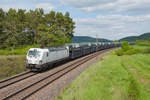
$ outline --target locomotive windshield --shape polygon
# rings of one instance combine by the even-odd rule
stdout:
[[[40,51],[34,50],[30,50],[28,54],[28,56],[34,56],[35,57],[40,56]]]

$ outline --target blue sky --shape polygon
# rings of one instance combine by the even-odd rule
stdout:
[[[150,0],[0,0],[0,8],[3,8],[7,12],[9,8],[19,9],[17,8],[28,9],[26,10],[38,8],[43,8],[45,12],[46,13],[52,10],[61,12],[66,13],[64,12],[69,11],[71,16],[75,22],[76,23],[76,27],[74,35],[87,36],[97,37],[96,36],[97,34],[99,38],[104,38],[114,40],[122,38],[127,36],[138,35],[139,35],[146,32],[150,32]]]

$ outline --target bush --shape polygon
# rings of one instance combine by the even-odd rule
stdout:
[[[143,50],[142,54],[143,53],[150,53],[150,48]]]
[[[134,54],[141,53],[142,50],[133,48],[123,53],[126,55],[130,55]]]
[[[124,41],[121,46],[122,50],[125,51],[132,49],[132,48],[127,41]]]
[[[126,55],[131,55],[141,53],[141,54],[145,54],[150,53],[150,49],[137,49],[133,48],[126,51],[122,51],[124,50],[122,49],[115,51],[114,55],[115,54],[119,56]]]
[[[136,44],[142,46],[150,46],[150,41],[142,41],[136,40]]]
[[[123,50],[121,48],[119,51],[118,49],[115,53],[116,55],[121,56],[123,55]]]
[[[147,49],[139,48],[134,48],[130,45],[129,45],[127,41],[124,41],[121,46],[121,49],[120,49],[114,52],[116,53],[113,53],[119,56],[126,55],[131,55],[140,53],[147,54],[145,53],[150,53],[150,47],[149,49],[145,48]],[[139,41],[135,41],[138,43],[139,43]],[[140,41],[140,43],[141,43],[141,42]],[[144,42],[143,41],[143,43],[144,43]]]

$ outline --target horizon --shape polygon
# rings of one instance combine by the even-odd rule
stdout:
[[[137,37],[144,34],[143,34],[150,33],[150,32],[143,33],[139,35],[126,36],[117,40],[119,40],[123,39],[123,38],[132,37],[132,36],[137,36]],[[107,39],[107,38],[101,38],[101,37],[98,37],[98,39],[107,39],[108,40],[114,41],[115,40]],[[85,36],[86,37],[96,38],[96,36],[95,37],[92,37],[92,36]],[[75,35],[75,36],[79,36],[79,35]],[[81,36],[81,35],[80,35]],[[83,36],[84,37],[84,36]]]

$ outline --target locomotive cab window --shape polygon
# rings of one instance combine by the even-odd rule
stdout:
[[[35,50],[31,50],[28,52],[28,56],[39,57],[40,55],[40,51]]]

